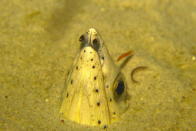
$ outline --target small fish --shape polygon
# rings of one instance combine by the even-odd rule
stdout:
[[[115,64],[111,57],[98,32],[94,28],[90,28],[87,32],[80,36],[79,40],[81,44],[80,46],[80,50],[75,59],[72,67],[68,75],[65,86],[62,104],[60,110],[61,118],[62,120],[66,119],[82,124],[92,126],[99,126],[105,128],[112,123],[120,120],[122,114],[126,111],[128,107],[128,103],[127,85],[124,77],[121,72],[121,68]]]

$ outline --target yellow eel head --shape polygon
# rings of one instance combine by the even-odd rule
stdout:
[[[127,86],[123,75],[121,72],[120,67],[117,66],[112,59],[98,32],[94,28],[90,28],[88,31],[80,36],[79,40],[81,44],[80,46],[80,50],[74,61],[73,65],[69,73],[66,81],[64,93],[63,100],[60,111],[61,115],[61,119],[66,119],[82,124],[92,126],[99,126],[105,128],[112,123],[120,120],[122,115],[127,109],[128,105],[127,98]]]

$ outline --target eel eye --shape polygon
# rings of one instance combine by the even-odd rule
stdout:
[[[87,42],[86,43],[87,40],[84,34],[80,36],[79,41],[81,42],[80,46],[80,50],[81,49],[86,46]]]
[[[80,42],[84,42],[85,38],[84,34],[83,36],[82,34],[79,39]]]
[[[124,83],[121,79],[118,83],[117,88],[116,86],[115,92],[119,95],[123,94],[125,87]]]
[[[95,38],[92,42],[93,43],[93,47],[97,52],[99,49],[100,45],[99,40]]]

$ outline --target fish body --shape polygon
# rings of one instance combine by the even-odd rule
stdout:
[[[115,64],[110,55],[99,33],[93,28],[91,28],[79,38],[81,45],[80,50],[75,59],[72,67],[69,73],[66,81],[62,104],[60,110],[61,115],[61,119],[66,119],[71,120],[78,123],[91,126],[101,126],[105,128],[112,123],[120,120],[122,113],[126,111],[128,106],[127,99],[127,86],[123,75],[120,68]]]

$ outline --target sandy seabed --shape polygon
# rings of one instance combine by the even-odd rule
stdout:
[[[97,0],[38,0],[31,1],[23,0],[1,0],[0,3],[0,105],[0,130],[5,131],[52,131],[101,130],[97,127],[90,127],[84,126],[68,121],[61,122],[59,119],[60,100],[65,79],[66,74],[71,66],[79,47],[78,37],[90,27],[94,27],[99,30],[114,60],[121,54],[130,50],[134,50],[134,55],[123,70],[128,86],[128,90],[130,97],[130,107],[120,122],[108,126],[108,130],[115,131],[192,131],[196,130],[196,32],[196,0],[148,0],[144,1],[132,0],[113,0],[115,1]],[[135,78],[141,82],[138,83],[132,83],[130,76],[131,71],[138,66],[147,66],[148,69],[136,73]]]

